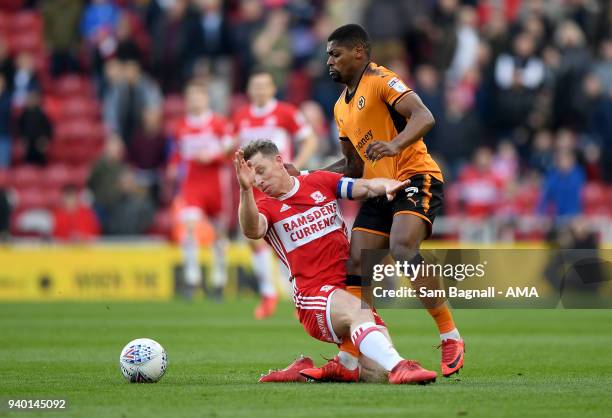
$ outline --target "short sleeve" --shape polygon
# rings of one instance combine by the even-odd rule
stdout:
[[[396,74],[390,73],[390,77],[377,77],[379,84],[379,93],[382,100],[393,108],[399,100],[412,91]]]
[[[267,228],[267,230],[272,223],[271,214],[269,206],[269,199],[266,199],[268,198],[264,196],[256,200],[256,205],[258,209],[260,216],[263,216],[266,222]]]
[[[323,189],[333,195],[336,196],[338,185],[340,180],[343,176],[343,174],[326,171],[316,171],[307,175],[308,180],[319,185]]]

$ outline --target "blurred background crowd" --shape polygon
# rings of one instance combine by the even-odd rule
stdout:
[[[426,144],[444,171],[446,182],[444,216],[435,224],[437,238],[491,242],[546,238],[554,226],[570,225],[575,234],[594,232],[601,238],[612,242],[612,0],[152,0],[0,0],[0,235],[5,239],[23,237],[88,240],[103,236],[169,236],[172,223],[171,204],[174,190],[166,171],[172,127],[184,113],[183,86],[194,77],[207,82],[212,110],[228,116],[246,101],[245,88],[249,73],[255,68],[270,71],[278,88],[278,98],[298,106],[316,133],[319,148],[307,165],[314,169],[338,158],[339,148],[331,109],[341,90],[328,76],[325,51],[327,36],[339,25],[352,22],[363,24],[373,39],[373,60],[395,71],[417,92],[436,118],[436,126],[426,137]]]

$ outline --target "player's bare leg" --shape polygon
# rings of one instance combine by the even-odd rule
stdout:
[[[256,319],[264,319],[270,317],[275,313],[278,302],[278,294],[273,282],[273,268],[274,264],[272,253],[270,247],[262,240],[253,240],[247,239],[253,254],[253,264],[254,272],[259,288],[259,293],[261,298],[260,302],[253,312]]]
[[[343,339],[350,337],[353,343],[363,355],[372,360],[389,373],[389,382],[394,383],[427,383],[435,380],[436,373],[424,369],[416,362],[403,359],[397,352],[389,340],[376,324],[372,311],[368,308],[364,309],[362,300],[341,289],[336,289],[328,298],[329,313],[331,326],[335,334]],[[359,380],[359,367],[350,370],[341,364],[338,358],[327,364],[326,369],[317,368],[302,370],[301,374],[314,380],[355,381]]]
[[[436,322],[440,334],[442,353],[441,367],[443,375],[447,377],[458,372],[463,367],[464,357],[464,343],[456,327],[451,313],[445,298],[433,297],[420,297],[420,301]],[[392,257],[397,261],[405,261],[419,263],[423,260],[419,254],[420,243],[426,238],[428,231],[425,221],[415,215],[399,213],[394,218],[391,231],[390,248]],[[424,288],[428,290],[438,290],[443,288],[440,278],[424,277],[419,277],[410,283],[414,289]]]

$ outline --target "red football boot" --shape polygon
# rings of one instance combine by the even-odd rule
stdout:
[[[357,382],[359,379],[359,368],[352,370],[348,369],[340,363],[338,355],[333,358],[321,367],[317,367],[307,368],[300,371],[301,375],[308,379],[323,382]]]
[[[402,360],[393,368],[389,374],[389,383],[394,384],[427,384],[435,381],[437,376],[436,372],[427,370],[420,366],[418,362],[410,360]]]
[[[259,305],[255,308],[254,315],[255,319],[260,320],[265,319],[271,316],[275,313],[277,307],[278,301],[278,296],[263,296]]]
[[[300,374],[300,370],[307,368],[315,367],[313,361],[308,357],[301,356],[285,368],[281,370],[272,370],[267,374],[261,376],[258,382],[305,382],[308,380]]]
[[[442,351],[441,369],[444,377],[449,377],[455,373],[459,373],[459,370],[463,367],[464,361],[465,346],[463,340],[447,339],[442,341],[439,347],[441,347]]]

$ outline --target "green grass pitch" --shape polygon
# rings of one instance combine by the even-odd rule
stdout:
[[[299,354],[311,355],[317,364],[324,362],[320,355],[332,356],[336,347],[309,338],[292,314],[290,303],[283,304],[277,316],[269,321],[257,322],[250,316],[256,300],[245,299],[219,304],[208,302],[130,303],[0,304],[0,416],[149,417],[396,417],[608,417],[612,406],[612,355],[611,310],[455,310],[455,318],[467,342],[466,366],[458,378],[439,378],[435,384],[427,386],[393,386],[386,384],[257,384],[259,374],[271,368],[283,367]],[[437,332],[426,312],[418,310],[383,310],[382,315],[387,322],[399,352],[408,357],[420,360],[424,366],[438,370]],[[169,358],[168,372],[159,383],[141,385],[125,383],[118,367],[120,349],[130,340],[139,337],[152,337],[166,348]],[[61,412],[9,412],[6,405],[7,399],[68,399],[68,409]]]

